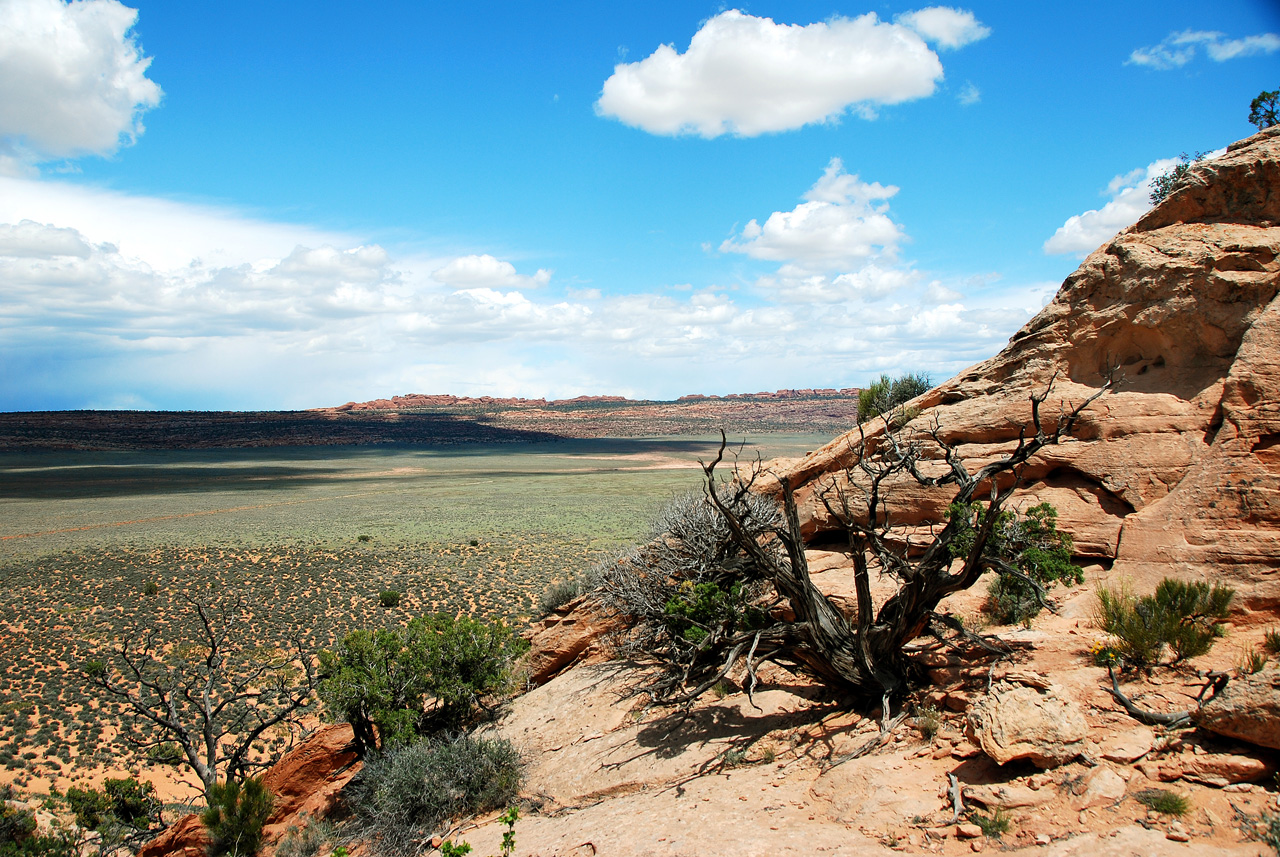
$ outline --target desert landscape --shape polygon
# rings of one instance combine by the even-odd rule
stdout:
[[[1035,609],[1006,627],[986,586],[959,586],[928,612],[927,634],[907,635],[904,684],[883,706],[779,650],[766,663],[736,658],[680,705],[663,698],[665,631],[638,649],[628,647],[646,619],[628,612],[612,570],[659,560],[684,537],[647,529],[660,503],[713,477],[700,465],[722,456],[720,437],[654,436],[654,424],[683,406],[618,402],[578,403],[602,423],[643,422],[651,437],[559,439],[477,448],[424,446],[261,448],[166,452],[32,450],[6,452],[4,778],[14,787],[41,795],[93,787],[109,776],[138,776],[166,800],[167,827],[141,854],[204,853],[207,833],[180,802],[200,799],[200,780],[138,747],[166,730],[132,722],[126,704],[92,693],[81,669],[131,628],[201,651],[199,628],[192,630],[186,600],[194,592],[241,595],[255,646],[273,650],[295,637],[303,652],[341,649],[345,633],[376,620],[402,629],[416,615],[442,613],[496,620],[520,630],[530,650],[520,657],[518,689],[508,686],[467,740],[508,742],[523,761],[515,821],[503,809],[449,817],[415,847],[450,849],[463,840],[484,854],[514,834],[520,854],[964,853],[1180,854],[1210,847],[1222,854],[1265,855],[1269,820],[1277,811],[1280,510],[1274,187],[1280,185],[1280,130],[1237,143],[1193,181],[1095,254],[999,355],[824,444],[820,434],[757,435],[740,442],[729,465],[770,506],[788,500],[813,591],[846,627],[861,627],[858,536],[875,550],[925,562],[946,528],[955,488],[938,479],[959,473],[1016,468],[1018,480],[1004,484],[1016,518],[1040,502],[1052,504],[1076,578],[1045,584],[1050,610]],[[287,751],[264,775],[278,798],[264,829],[266,850],[290,854],[314,840],[316,853],[392,853],[363,821],[362,759],[369,764],[342,715],[310,700],[288,724],[264,733],[257,751],[264,760]],[[1212,630],[1190,657],[1159,653],[1143,667],[1124,632],[1107,632],[1098,593],[1148,593],[1165,579],[1209,582],[1231,589],[1229,607],[1179,626]],[[881,535],[853,528],[831,500],[868,478],[883,492]],[[888,573],[886,554],[873,554],[866,595],[882,616],[909,572]],[[344,411],[385,414],[468,404],[386,400]],[[777,628],[796,628],[803,603],[779,597],[769,607]],[[907,437],[919,474],[866,450],[898,450]],[[1029,430],[1035,394],[1054,429]],[[656,545],[613,559],[640,538]],[[787,421],[761,407],[761,426]]]
[[[732,857],[1010,854],[1026,857],[1280,857],[1280,87],[1275,3],[976,4],[855,10],[798,3],[698,10],[683,4],[328,4],[122,0],[0,0],[0,857]]]

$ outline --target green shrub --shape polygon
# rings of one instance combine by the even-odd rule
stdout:
[[[469,719],[481,698],[505,688],[513,661],[529,645],[504,624],[438,614],[414,619],[405,627],[371,631],[361,630],[348,634],[335,650],[320,652],[323,679],[317,690],[330,716],[350,722],[362,752],[409,740],[434,730],[456,727]]]
[[[147,758],[152,764],[171,766],[178,766],[186,763],[186,757],[182,750],[175,742],[164,742],[150,748],[147,752]]]
[[[716,582],[695,583],[691,581],[684,581],[666,605],[664,613],[669,633],[696,644],[708,635],[710,628],[721,628],[729,634],[739,630],[752,630],[764,627],[769,623],[768,612],[752,604],[748,588],[740,582],[733,582],[726,591]]]
[[[942,719],[939,711],[934,705],[919,707],[914,718],[914,724],[921,734],[926,740],[932,740],[940,730],[942,726]]]
[[[1268,662],[1268,658],[1263,652],[1255,651],[1243,652],[1241,659],[1237,663],[1237,672],[1241,675],[1251,675],[1262,671],[1266,666]]]
[[[111,806],[109,798],[102,792],[92,788],[84,789],[77,787],[70,787],[65,795],[68,808],[74,814],[77,825],[88,830],[96,830],[111,817]]]
[[[32,810],[14,807],[5,802],[13,793],[8,786],[0,794],[0,857],[76,857],[80,857],[74,838],[65,833],[37,834],[37,823]]]
[[[1056,526],[1057,511],[1050,503],[1039,503],[1020,515],[1011,510],[1000,510],[986,546],[985,555],[999,559],[1017,569],[1044,588],[1058,582],[1077,583],[1083,582],[1083,572],[1070,561],[1073,543],[1069,534],[1059,531]],[[1033,588],[1020,578],[1010,574],[999,573],[991,585],[983,610],[1000,624],[1028,623],[1042,610]],[[965,557],[972,551],[978,531],[984,523],[987,508],[981,503],[951,505],[947,512],[948,519],[960,527],[951,545],[951,554],[956,557]]]
[[[576,577],[566,580],[554,582],[547,588],[539,599],[538,610],[538,615],[544,617],[576,598],[583,593],[584,589],[582,581]]]
[[[879,379],[873,382],[859,392],[858,407],[858,423],[862,423],[875,416],[886,415],[902,404],[929,390],[932,386],[930,377],[924,373],[910,373],[895,379],[886,374],[882,374]]]
[[[1270,629],[1265,633],[1262,644],[1267,653],[1274,656],[1280,654],[1280,629]]]
[[[1153,204],[1158,204],[1181,186],[1188,178],[1192,166],[1202,160],[1207,152],[1198,152],[1192,156],[1183,151],[1178,162],[1167,172],[1154,178],[1151,183],[1150,200]]]
[[[452,741],[425,740],[398,746],[381,755],[371,756],[357,779],[349,786],[350,801],[359,826],[376,841],[379,852],[386,854],[414,854],[415,842],[430,836],[452,818],[486,812],[511,803],[516,798],[521,780],[521,759],[512,745],[504,739],[481,739],[465,736]]]
[[[1261,130],[1280,124],[1280,117],[1277,110],[1277,103],[1280,99],[1280,89],[1273,91],[1263,91],[1251,101],[1248,121]]]
[[[275,852],[276,857],[313,857],[334,840],[336,834],[333,823],[323,819],[310,819],[301,829],[291,826],[286,832]]]
[[[367,543],[371,541],[372,537],[367,534],[361,534],[357,536],[357,541],[361,543]]]
[[[976,812],[970,814],[970,819],[979,826],[985,836],[994,839],[1001,839],[1003,835],[1009,831],[1011,823],[1010,817],[1004,810],[997,808],[989,817]]]
[[[1280,857],[1280,814],[1272,813],[1263,813],[1257,823],[1257,835],[1262,842],[1272,848],[1276,853]]]
[[[148,596],[155,596],[159,594],[160,589],[158,584],[154,581],[148,581],[144,587],[144,594]]]
[[[1190,802],[1186,797],[1170,790],[1154,788],[1150,788],[1138,792],[1134,794],[1135,799],[1150,809],[1163,814],[1175,816],[1185,815],[1190,809]]]
[[[274,799],[259,778],[249,778],[242,782],[230,781],[212,786],[208,794],[208,807],[201,815],[201,820],[210,833],[211,840],[209,848],[209,857],[254,857],[261,846],[263,826],[270,814]]]
[[[19,844],[31,838],[35,833],[37,826],[34,814],[31,810],[17,808],[9,804],[5,800],[0,800],[0,846],[10,846]]]
[[[1113,592],[1104,588],[1098,591],[1098,622],[1105,631],[1119,639],[1116,648],[1126,661],[1135,666],[1148,667],[1157,663],[1167,647],[1172,653],[1175,662],[1207,653],[1223,631],[1219,622],[1227,617],[1234,592],[1230,587],[1199,581],[1188,583],[1165,577],[1151,596],[1136,597],[1125,591]]]
[[[380,603],[385,608],[393,608],[399,605],[401,598],[401,593],[395,590],[388,589],[380,591],[379,596]]]

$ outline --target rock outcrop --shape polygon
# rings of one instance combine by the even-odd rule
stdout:
[[[264,839],[268,842],[275,842],[293,825],[302,826],[298,823],[303,816],[325,818],[335,807],[340,791],[361,768],[353,741],[353,731],[348,723],[324,726],[304,742],[282,757],[264,776],[264,783],[274,796],[273,811],[264,828]]]
[[[959,443],[961,455],[973,466],[1011,449],[1030,414],[1029,396],[1054,381],[1054,391],[1044,410],[1053,418],[1060,401],[1077,404],[1103,383],[1109,367],[1120,367],[1124,383],[1090,407],[1073,440],[1041,451],[1024,473],[1023,502],[1049,501],[1058,508],[1060,525],[1074,536],[1078,557],[1098,561],[1144,585],[1168,574],[1229,580],[1239,591],[1238,605],[1250,611],[1280,606],[1280,250],[1280,128],[1272,128],[1232,145],[1223,157],[1194,167],[1189,184],[1088,257],[1049,305],[1017,332],[1003,351],[913,401],[920,413],[910,426],[921,431],[936,419],[946,440]],[[841,473],[857,432],[840,437],[786,470],[800,500],[804,532],[816,543],[837,529],[814,495]],[[889,517],[907,527],[940,520],[951,493],[902,481],[891,495]],[[867,426],[869,438],[884,432],[882,425]]]
[[[1080,707],[1053,687],[1043,690],[1034,687],[1005,685],[996,687],[968,712],[968,736],[993,760],[999,764],[1025,758],[1041,768],[1056,767],[1073,759],[1085,750],[1085,740],[1088,736],[1088,726]]]
[[[323,818],[332,811],[343,787],[361,768],[352,744],[353,734],[349,724],[324,726],[276,762],[264,775],[264,783],[274,797],[273,810],[264,827],[264,843],[270,845],[279,841],[291,826],[304,827],[304,816]],[[181,818],[138,851],[138,857],[205,857],[210,838],[196,813]]]
[[[581,596],[552,611],[549,615],[534,623],[522,635],[530,641],[531,647],[524,660],[526,679],[529,684],[536,686],[543,684],[570,665],[603,659],[602,638],[608,633],[621,627],[622,617],[607,614],[595,603]]]
[[[1197,711],[1194,716],[1198,726],[1218,734],[1264,747],[1280,750],[1280,668],[1273,667],[1251,675],[1233,679],[1220,694]]]

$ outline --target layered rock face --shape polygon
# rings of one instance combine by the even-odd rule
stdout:
[[[1280,128],[1273,128],[1234,144],[1222,158],[1194,166],[1190,180],[1145,217],[1089,256],[1047,307],[1014,335],[1006,349],[914,401],[921,413],[907,427],[919,433],[936,421],[946,441],[958,444],[971,469],[1011,449],[1030,420],[1030,395],[1055,384],[1043,411],[1049,420],[1102,385],[1110,367],[1119,367],[1122,384],[1090,406],[1073,439],[1048,447],[1030,463],[1014,507],[1049,500],[1059,511],[1061,527],[1074,535],[1079,559],[1099,561],[1143,587],[1166,575],[1227,580],[1241,593],[1237,603],[1248,611],[1280,608],[1280,279]],[[841,477],[856,431],[839,438],[785,470],[801,502],[802,524],[812,545],[835,539],[835,527],[816,495]],[[906,527],[940,521],[953,491],[920,488],[903,481],[890,498],[891,519]],[[869,439],[884,432],[880,424],[866,426]]]

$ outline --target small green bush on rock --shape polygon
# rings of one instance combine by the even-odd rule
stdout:
[[[1114,592],[1105,588],[1099,590],[1097,620],[1102,629],[1118,639],[1117,650],[1130,665],[1146,668],[1158,663],[1166,648],[1172,652],[1174,662],[1206,654],[1223,631],[1220,622],[1228,616],[1235,590],[1225,586],[1199,581],[1187,583],[1166,577],[1151,596],[1135,597],[1126,591]]]
[[[1173,166],[1168,172],[1154,178],[1151,183],[1150,200],[1153,204],[1158,204],[1181,186],[1187,180],[1192,166],[1205,158],[1206,152],[1198,152],[1191,156],[1183,152],[1178,163]]]
[[[858,407],[858,419],[859,425],[876,416],[889,414],[900,405],[929,390],[932,386],[930,377],[924,373],[910,373],[895,379],[886,374],[882,374],[879,379],[873,382],[859,392]]]
[[[463,725],[483,697],[505,688],[513,661],[529,645],[504,624],[440,614],[412,619],[406,627],[374,631],[360,630],[348,634],[334,650],[319,654],[324,677],[317,690],[330,716],[350,722],[362,752],[410,740],[431,731]]]
[[[1078,583],[1083,582],[1083,572],[1070,561],[1073,543],[1069,534],[1059,531],[1056,526],[1057,511],[1050,503],[1040,503],[1020,515],[1009,509],[999,513],[987,546],[987,554],[1004,560],[1010,569],[1019,569],[1037,586],[1045,588],[1057,582]],[[1029,623],[1041,610],[1040,600],[1033,585],[1016,574],[999,573],[990,586],[983,610],[1000,624]],[[985,505],[975,504],[955,504],[948,509],[948,519],[960,522],[961,529],[951,546],[952,556],[965,557],[973,547],[977,532],[984,522]]]
[[[209,857],[255,857],[262,843],[262,829],[272,809],[273,797],[259,778],[249,778],[241,782],[231,781],[213,785],[208,792],[209,807],[201,814],[201,820],[210,833],[211,841],[209,848]]]
[[[1150,809],[1163,814],[1175,816],[1181,816],[1190,811],[1190,802],[1186,797],[1175,792],[1165,789],[1151,788],[1137,792],[1134,796],[1139,802]]]

